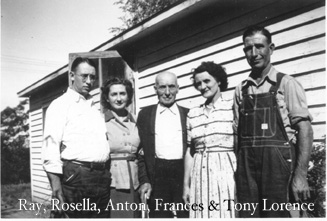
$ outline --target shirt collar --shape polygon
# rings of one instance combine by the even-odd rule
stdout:
[[[91,95],[88,95],[87,98],[86,98],[74,90],[70,88],[68,88],[66,93],[67,93],[68,96],[77,103],[81,100],[89,101],[89,99],[93,106],[93,100]]]
[[[120,120],[116,119],[114,115],[111,110],[107,110],[104,114],[105,120],[105,122],[107,122],[111,120],[111,119],[115,119],[118,120],[118,121]],[[134,123],[135,123],[135,120],[131,113],[128,112],[128,114],[126,118],[126,120],[130,121]]]
[[[169,108],[164,106],[159,103],[157,109],[158,113],[161,114],[167,110],[171,111],[171,114],[172,112],[175,116],[178,112],[178,108],[176,103],[175,103],[170,107]]]
[[[251,77],[252,71],[242,86],[244,86],[251,83],[258,86],[259,85],[260,85],[267,80],[271,82],[277,82],[277,75],[278,71],[271,65],[267,67],[263,72],[266,72],[265,76],[258,85],[255,80]]]
[[[212,104],[213,109],[217,109],[219,105],[219,103],[223,100],[224,100],[222,93],[218,99],[217,99],[213,105]],[[205,103],[200,106],[204,109],[207,105],[206,103],[206,101]]]

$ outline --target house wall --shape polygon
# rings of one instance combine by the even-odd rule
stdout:
[[[156,74],[164,70],[173,71],[178,77],[180,89],[176,99],[180,105],[191,108],[205,102],[197,91],[193,88],[191,78],[191,69],[196,67],[204,61],[212,61],[223,64],[228,74],[229,86],[227,91],[222,96],[232,98],[235,87],[248,76],[250,69],[244,56],[241,36],[244,28],[250,24],[258,24],[266,26],[272,33],[276,49],[272,56],[272,62],[278,70],[293,76],[302,84],[305,89],[310,112],[314,118],[313,122],[314,136],[315,141],[321,141],[325,133],[326,102],[324,97],[326,88],[325,82],[325,10],[324,1],[313,0],[309,1],[301,1],[297,4],[291,4],[292,1],[271,1],[266,4],[260,4],[255,7],[249,7],[245,4],[236,8],[231,7],[224,11],[224,7],[228,6],[228,1],[223,1],[226,5],[220,5],[206,9],[190,18],[175,22],[175,26],[164,27],[161,31],[140,42],[135,42],[133,47],[127,46],[119,52],[124,56],[130,50],[134,51],[133,69],[138,71],[135,77],[135,101],[137,111],[142,107],[156,103],[157,99],[153,87]],[[42,167],[41,152],[44,120],[46,108],[53,99],[61,95],[68,85],[68,78],[55,80],[45,89],[41,89],[31,98],[30,117],[31,174],[32,200],[36,202],[42,202],[50,200],[51,190],[47,177]],[[92,93],[100,110],[100,91],[98,87]],[[131,76],[131,70],[127,70]],[[220,10],[221,13],[214,13]]]
[[[50,200],[51,192],[51,188],[46,174],[43,169],[42,164],[42,160],[41,151],[43,139],[43,125],[44,115],[42,109],[38,109],[30,112],[29,114],[30,126],[30,161],[31,181],[32,201],[37,202],[43,203]]]
[[[138,109],[157,102],[157,98],[154,92],[153,87],[156,74],[161,71],[166,70],[174,72],[178,77],[180,89],[177,100],[180,105],[191,108],[204,102],[204,100],[197,91],[193,88],[191,80],[191,69],[197,67],[204,61],[212,61],[222,64],[228,74],[229,87],[227,91],[223,93],[223,97],[232,98],[236,86],[249,75],[250,68],[244,56],[241,33],[238,26],[229,26],[228,36],[225,31],[222,37],[217,26],[226,29],[228,24],[236,22],[233,19],[227,24],[218,23],[224,18],[217,17],[216,26],[202,29],[200,33],[193,35],[186,34],[184,39],[180,38],[177,42],[172,42],[167,46],[150,53],[149,55],[140,52],[138,66],[141,71],[139,72],[136,84],[138,88],[139,99],[137,105]],[[302,84],[305,90],[310,112],[314,118],[313,122],[314,136],[315,141],[321,141],[325,133],[325,99],[322,99],[326,89],[325,80],[325,6],[309,5],[304,13],[303,8],[299,8],[292,11],[291,16],[285,19],[285,12],[274,15],[274,12],[264,11],[270,22],[264,21],[255,22],[264,25],[272,32],[272,37],[276,47],[271,59],[274,66],[280,71],[293,76]],[[185,51],[187,51],[186,45],[193,47],[198,46],[196,51],[180,56],[179,46]],[[215,42],[215,44],[208,46],[202,42],[205,41]],[[261,12],[252,12],[256,17],[261,17]],[[196,35],[203,36],[213,36],[202,40]],[[251,21],[253,19],[241,16],[243,20]],[[157,61],[155,58],[154,54],[157,54]],[[170,59],[163,55],[169,55]],[[152,67],[153,62],[157,64]],[[193,27],[196,31],[198,27]],[[171,53],[173,48],[174,53]]]

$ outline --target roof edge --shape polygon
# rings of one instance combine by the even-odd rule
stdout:
[[[115,46],[124,41],[131,38],[152,27],[170,17],[177,14],[182,11],[194,5],[203,0],[188,0],[176,3],[161,12],[159,12],[148,18],[136,25],[124,31],[120,34],[114,37],[91,50],[89,52],[98,51],[104,51]],[[30,95],[33,90],[42,85],[46,83],[60,75],[68,71],[68,64],[67,64],[34,83],[22,90],[17,93],[19,97],[25,97]]]

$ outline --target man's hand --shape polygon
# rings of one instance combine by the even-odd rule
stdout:
[[[147,200],[149,199],[151,194],[152,188],[150,183],[144,183],[144,185],[143,183],[139,189],[139,192],[141,200],[141,203],[146,203],[146,199]]]
[[[292,189],[295,200],[297,203],[299,200],[306,201],[309,197],[310,199],[310,191],[308,183],[306,177],[306,175],[303,175],[299,173],[295,173],[292,180]]]
[[[308,165],[310,158],[312,148],[313,140],[313,132],[311,124],[309,120],[303,120],[295,124],[295,128],[298,132],[298,147],[296,159],[297,159],[293,177],[292,180],[292,190],[296,201],[303,200],[307,200],[310,196],[310,192],[308,183],[306,178],[307,176]]]
[[[59,200],[59,208],[62,208],[62,204],[64,203],[64,196],[62,190],[60,175],[59,174],[51,173],[47,172],[48,177],[51,185],[52,191],[52,199],[56,199]],[[64,215],[62,210],[61,209],[59,210],[54,211],[54,213],[51,213],[50,217],[52,218],[56,218],[53,216],[62,216]]]

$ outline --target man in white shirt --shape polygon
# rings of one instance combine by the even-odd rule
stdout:
[[[74,218],[93,218],[97,217],[104,218],[109,217],[109,212],[106,208],[110,198],[109,194],[110,180],[109,166],[108,163],[110,150],[106,135],[106,129],[104,121],[95,105],[90,94],[93,85],[96,77],[96,71],[95,66],[90,59],[78,57],[73,61],[70,74],[72,84],[63,95],[53,101],[50,105],[46,113],[43,148],[43,166],[48,176],[52,190],[52,206],[56,211],[55,216]]]
[[[170,218],[174,217],[183,218],[188,218],[188,211],[164,206],[165,203],[183,204],[182,194],[183,192],[183,175],[184,171],[183,158],[186,148],[186,117],[189,109],[178,106],[175,101],[179,88],[175,74],[168,72],[162,72],[156,76],[155,84],[154,88],[158,97],[159,103],[155,105],[147,106],[140,111],[137,122],[141,141],[140,147],[143,151],[139,155],[139,178],[140,186],[139,190],[142,202],[149,198],[150,218]]]

